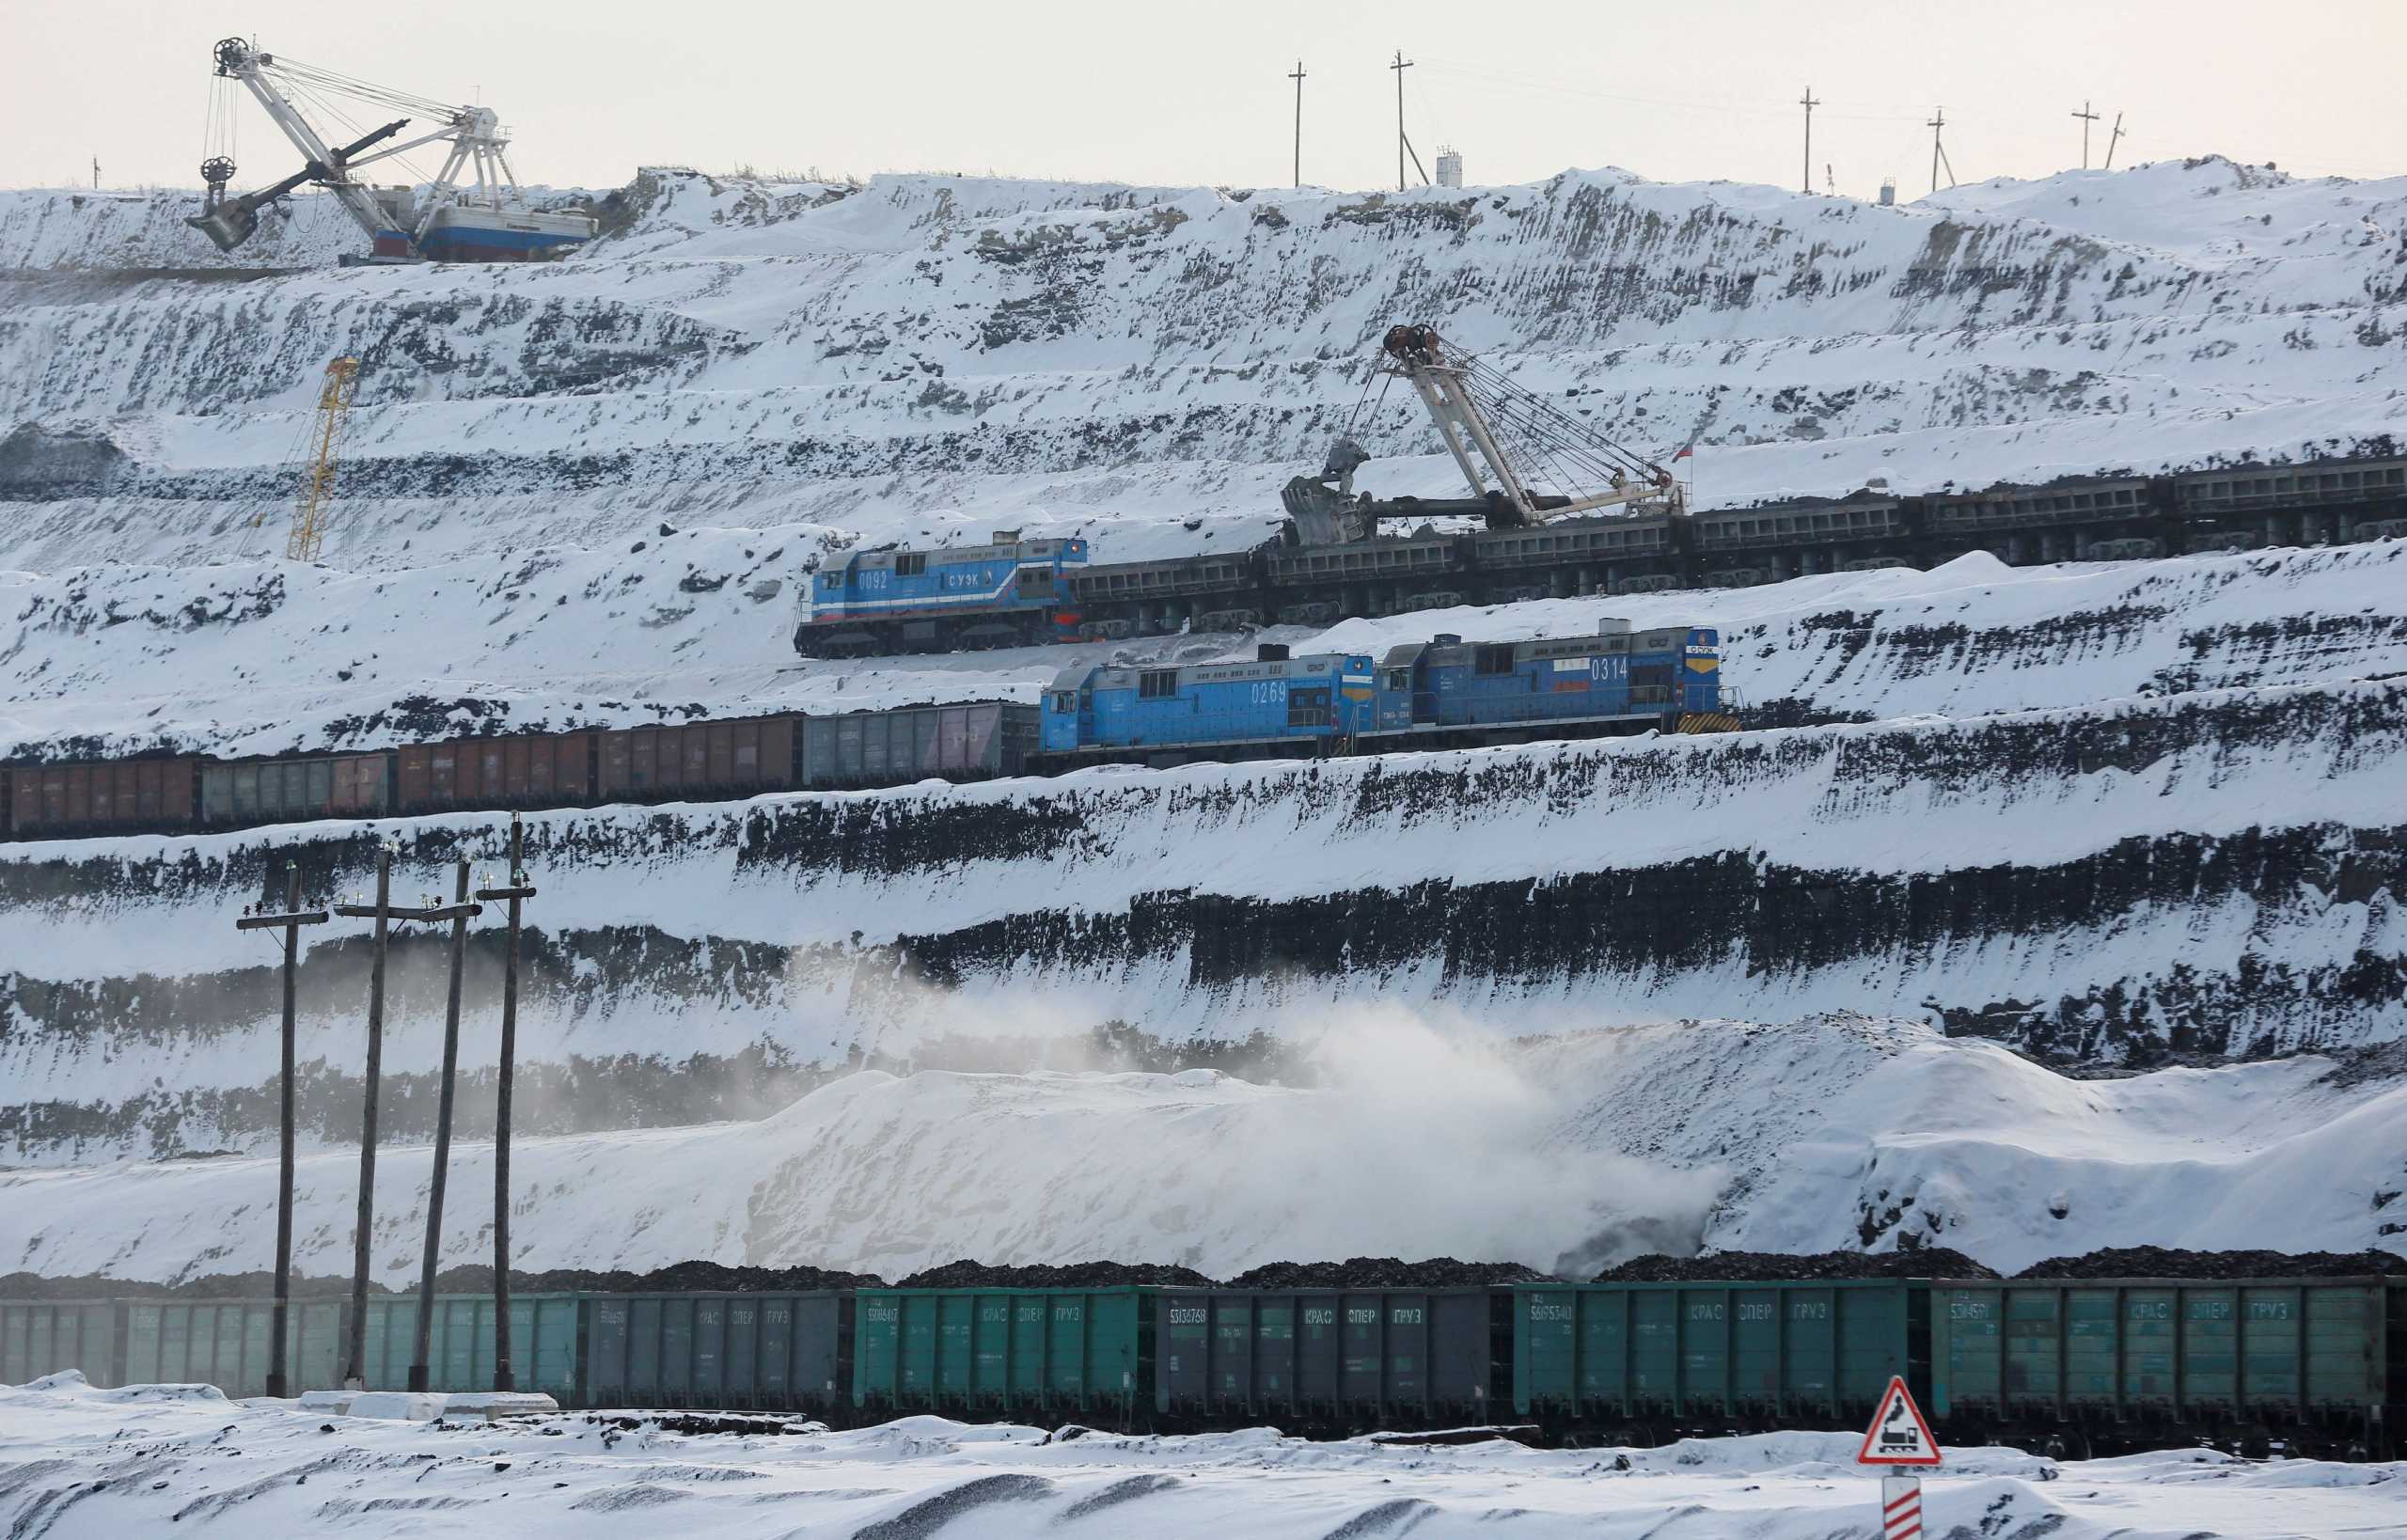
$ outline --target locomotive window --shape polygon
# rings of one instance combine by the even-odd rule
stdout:
[[[1077,697],[1075,692],[1052,692],[1047,698],[1051,709],[1058,714],[1071,714],[1077,709]]]
[[[1509,674],[1513,670],[1514,648],[1511,644],[1479,645],[1475,652],[1475,673],[1482,676]]]
[[[1331,691],[1325,687],[1291,689],[1288,695],[1288,727],[1319,727],[1331,725]]]
[[[924,574],[926,563],[925,553],[899,553],[895,558],[895,572],[898,576],[920,575]]]
[[[1412,677],[1409,668],[1400,668],[1387,670],[1385,687],[1390,690],[1400,691],[1409,690],[1411,686]]]
[[[1177,694],[1178,672],[1174,669],[1142,671],[1140,676],[1140,699],[1172,699]]]

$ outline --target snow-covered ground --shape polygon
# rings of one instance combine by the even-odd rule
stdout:
[[[65,1374],[0,1393],[0,1517],[28,1540],[226,1532],[608,1540],[673,1534],[697,1540],[1018,1540],[1018,1536],[1240,1540],[1851,1540],[1879,1534],[1879,1481],[1850,1463],[1859,1439],[1847,1434],[1781,1434],[1680,1442],[1651,1450],[1535,1451],[1500,1440],[1443,1448],[1298,1441],[1268,1428],[1202,1437],[1134,1437],[911,1418],[866,1430],[688,1435],[568,1414],[497,1424],[335,1419],[266,1399],[231,1404],[203,1386],[90,1390]],[[2008,1540],[2325,1540],[2399,1535],[2403,1466],[2245,1461],[2206,1450],[2064,1463],[2001,1447],[1957,1451],[1923,1485],[1928,1535]]]
[[[1439,629],[1499,638],[1587,631],[1604,615],[1722,628],[1728,683],[1753,700],[1874,722],[1754,735],[1120,776],[531,817],[539,882],[523,1040],[527,1253],[539,1265],[735,1257],[905,1267],[949,1257],[1188,1256],[1218,1267],[1329,1249],[1597,1258],[1642,1245],[1887,1246],[1927,1233],[2005,1264],[2101,1244],[2394,1246],[2373,1203],[2407,1173],[2399,1091],[2362,1061],[2407,1023],[2398,789],[2407,766],[2407,542],[2135,564],[1839,574],[1757,589],[1460,610],[1263,639],[1373,651]],[[1902,208],[1585,171],[1522,187],[1358,196],[890,177],[864,188],[653,177],[627,191],[591,248],[543,267],[329,268],[341,231],[308,199],[243,269],[190,278],[177,204],[0,194],[0,754],[370,747],[451,732],[1033,695],[1057,668],[1113,646],[807,665],[789,649],[800,577],[861,541],[963,542],[997,526],[1090,535],[1102,560],[1251,546],[1357,406],[1373,341],[1394,320],[1424,320],[1625,439],[1660,452],[1694,438],[1700,504],[2383,448],[2407,413],[2399,301],[2407,182],[2303,181],[2214,159],[1967,188]],[[230,928],[291,857],[326,892],[366,886],[363,831],[335,826],[8,847],[0,858],[0,1140],[34,1164],[233,1150],[220,1159],[24,1170],[5,1177],[0,1264],[161,1277],[259,1262],[275,1003],[265,945]],[[305,1256],[324,1271],[346,1251],[362,947],[329,929],[304,967]],[[1348,1092],[1281,1074],[1350,1016],[1463,1053],[1534,1034],[1487,1069],[1437,1059],[1364,1105],[1495,1091],[1496,1142],[1451,1105],[1385,1129],[1339,1115]],[[323,566],[277,561],[291,456],[326,358],[367,360]],[[1251,1151],[1369,1169],[1581,1169],[1578,1195],[1463,1198],[1434,1171],[1409,1211],[1291,1190]],[[385,1094],[388,1138],[422,1140],[440,1013],[426,949],[397,966]],[[1365,487],[1440,492],[1451,475],[1408,401],[1364,406]],[[477,818],[397,821],[406,895],[493,833]],[[2095,1065],[2227,1054],[2273,1061],[2090,1082],[2033,1066],[1983,1039]],[[400,1273],[425,1155],[395,1153],[377,1262]],[[1247,1076],[1080,1074],[1107,1039],[1156,1068],[1207,1055]],[[479,939],[464,1063],[490,1067],[492,951]],[[1241,637],[1145,643],[1156,655],[1225,656]],[[821,1082],[861,1061],[922,1072]],[[472,1080],[461,1160],[480,1159]]]
[[[1278,523],[1277,488],[1349,423],[1377,455],[1364,485],[1440,492],[1453,475],[1412,402],[1396,396],[1352,421],[1376,338],[1395,319],[1429,320],[1625,439],[1663,451],[1696,437],[1700,504],[1849,491],[1879,476],[1898,490],[2376,447],[2402,419],[2407,331],[2389,324],[2407,230],[2407,181],[2304,181],[2213,159],[1974,186],[1896,209],[1729,183],[1660,185],[1621,171],[1571,172],[1531,186],[1386,194],[1153,188],[912,176],[851,186],[646,176],[621,195],[605,239],[558,265],[328,268],[320,248],[344,228],[324,198],[303,198],[250,261],[307,271],[185,281],[130,276],[215,258],[180,221],[187,197],[0,193],[0,272],[27,273],[0,312],[0,423],[81,436],[60,460],[34,437],[1,454],[0,754],[70,741],[273,749],[369,740],[396,703],[468,699],[507,724],[640,720],[666,710],[1030,696],[1064,652],[798,665],[789,642],[806,569],[859,541],[982,541],[994,526],[1091,536],[1103,561],[1253,545]],[[2249,605],[2292,627],[2352,616],[2362,637],[2396,642],[2395,567],[2311,554],[2259,581],[2249,567],[2186,566],[2146,584],[2116,573],[1857,574],[1751,594],[1657,596],[1615,608],[1762,633],[1733,680],[1758,700],[1809,694],[1835,711],[1998,710],[2125,694],[2185,660],[2187,606],[2230,626]],[[1833,641],[1804,621],[1874,605],[1888,625],[2088,623],[2053,668],[1995,667],[1983,636],[1893,697],[1859,667],[1803,686]],[[323,569],[273,560],[320,367],[339,353],[366,360]],[[1503,636],[1592,623],[1598,605],[1541,605],[1340,628],[1345,646],[1445,629]],[[2309,677],[2383,657],[2339,636]]]
[[[1894,209],[1740,183],[1657,184],[1620,170],[1571,171],[1534,185],[1388,193],[1101,186],[921,176],[882,177],[862,190],[677,177],[637,182],[623,228],[560,265],[328,269],[203,289],[165,284],[83,302],[35,304],[0,330],[0,418],[102,425],[153,472],[238,470],[280,459],[325,358],[350,352],[370,360],[354,453],[384,461],[498,453],[496,493],[545,456],[724,456],[751,472],[708,485],[621,474],[584,509],[752,506],[754,528],[806,519],[887,537],[929,526],[1095,521],[1140,556],[1201,514],[1221,545],[1276,513],[1268,494],[1351,413],[1371,342],[1396,320],[1428,321],[1634,442],[1666,452],[1700,432],[1704,501],[1849,490],[1880,474],[1902,489],[2344,443],[2394,431],[2399,340],[2381,313],[2396,296],[2407,181],[2304,181],[2216,159],[1980,185]],[[0,197],[0,266],[174,267],[209,250],[165,211],[39,192]],[[1359,426],[1376,455],[1435,451],[1414,404],[1392,398]],[[160,509],[106,537],[197,549]],[[1442,486],[1451,475],[1436,456],[1380,477],[1402,492]],[[389,521],[359,521],[336,560],[398,545]],[[532,508],[480,510],[478,541],[506,540]]]
[[[779,710],[829,713],[972,699],[1032,701],[1062,667],[1130,655],[1201,661],[1248,655],[1255,638],[1218,636],[840,662],[797,660],[791,649],[794,589],[776,575],[785,553],[750,531],[707,528],[658,531],[614,551],[541,551],[499,568],[463,560],[377,574],[276,562],[196,569],[121,565],[0,575],[0,754],[173,747],[231,755],[377,746],[466,732],[628,725]],[[1708,624],[1723,633],[1725,684],[1754,704],[1784,700],[1843,715],[1977,715],[2209,687],[2334,682],[2407,672],[2407,540],[2320,549],[2021,568],[1975,553],[1927,573],[1899,570],[1809,576],[1753,589],[1527,602],[1262,633],[1298,651],[1371,652],[1444,632],[1498,640],[1589,633],[1608,614],[1650,626]]]
[[[377,706],[444,677],[529,695],[546,711],[660,683],[707,701],[779,686],[803,570],[858,541],[980,541],[995,526],[1089,535],[1103,561],[1251,546],[1278,522],[1277,490],[1351,420],[1376,338],[1393,320],[1429,320],[1625,439],[1663,453],[1695,436],[1699,503],[1848,492],[1880,477],[1899,490],[2379,447],[2401,421],[2407,331],[2393,327],[2407,182],[2306,181],[2215,159],[1968,188],[1896,210],[1738,184],[1659,185],[1619,171],[1572,172],[1532,186],[1387,194],[1107,187],[928,177],[884,177],[864,189],[651,178],[629,191],[624,228],[561,265],[329,269],[207,283],[124,278],[205,244],[159,206],[0,194],[0,255],[46,271],[0,312],[0,422],[88,435],[111,469],[0,465],[13,495],[0,568],[40,574],[12,607],[28,624],[73,608],[76,593],[200,636],[149,636],[148,678],[186,658],[225,734]],[[367,360],[322,574],[276,570],[291,458],[327,357]],[[1411,402],[1392,394],[1352,426],[1377,456],[1363,483],[1393,492],[1445,491],[1454,475]],[[249,706],[206,639],[223,605],[275,590],[307,625],[248,630],[241,662],[278,686]],[[92,621],[79,662],[116,665]],[[498,602],[513,587],[558,613]]]
[[[1214,1072],[855,1075],[758,1122],[515,1142],[512,1244],[541,1266],[645,1267],[690,1258],[904,1274],[968,1254],[1000,1263],[1099,1257],[1181,1263],[1219,1276],[1301,1254],[1506,1257],[1579,1274],[1655,1250],[1888,1249],[1925,1242],[1959,1249],[2005,1270],[2111,1245],[2351,1250],[2400,1246],[2381,1200],[2407,1181],[2407,1083],[2354,1084],[2320,1057],[2107,1080],[2072,1080],[1987,1044],[1949,1040],[1918,1024],[1840,1016],[1771,1027],[1725,1022],[1574,1033],[1491,1048],[1470,1045],[1459,1025],[1364,1009],[1328,1022],[1316,1086],[1259,1085]],[[0,1268],[167,1281],[260,1266],[273,1241],[275,1162],[273,1155],[0,1171]],[[337,1147],[304,1156],[296,1172],[295,1265],[311,1274],[348,1271],[356,1188],[356,1152]],[[431,1152],[421,1143],[380,1154],[374,1273],[395,1287],[417,1276]],[[490,1256],[489,1203],[491,1143],[455,1143],[442,1253],[445,1265]]]

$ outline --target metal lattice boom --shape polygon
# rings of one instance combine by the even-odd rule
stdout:
[[[340,356],[327,364],[285,554],[289,559],[307,562],[318,560],[334,487],[340,435],[357,386],[360,359]]]

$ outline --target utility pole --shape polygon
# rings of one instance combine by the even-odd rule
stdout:
[[[101,176],[100,165],[96,155],[92,158],[91,168],[92,188],[96,191],[100,189]]]
[[[496,1090],[495,1234],[496,1365],[493,1389],[498,1392],[516,1390],[511,1357],[509,1220],[511,1208],[509,1167],[513,1075],[518,953],[523,900],[537,895],[523,871],[523,830],[518,814],[511,814],[508,887],[480,889],[475,896],[481,902],[508,901],[508,931]]]
[[[1289,77],[1296,83],[1294,185],[1300,188],[1300,127],[1302,82],[1307,77],[1299,58],[1295,70]]]
[[[1411,61],[1405,61],[1399,48],[1390,68],[1395,72],[1397,100],[1397,129],[1398,191],[1402,194],[1406,189],[1405,168],[1407,147],[1404,123],[1404,70],[1413,67]]]
[[[368,1022],[368,1051],[362,1133],[361,1178],[354,1242],[354,1266],[343,1388],[364,1390],[367,1289],[370,1261],[378,1107],[385,981],[390,920],[426,920],[448,917],[449,910],[433,905],[397,910],[390,905],[390,867],[394,847],[388,841],[378,849],[376,902],[373,905],[336,904],[333,913],[349,918],[372,918],[375,921]]]
[[[337,904],[335,912],[353,918],[372,914],[375,920],[369,1008],[359,1195],[355,1224],[354,1277],[343,1388],[363,1391],[367,1294],[370,1251],[384,999],[387,952],[391,847],[388,841],[378,848],[376,901],[372,909],[363,911],[357,905]]]
[[[2123,115],[2118,110],[2110,135],[2110,142],[2104,164],[2103,169],[2111,170],[2117,140],[2125,134],[2121,125]]]
[[[408,1371],[407,1390],[417,1393],[430,1389],[430,1353],[433,1306],[451,1127],[462,995],[465,928],[468,918],[481,912],[481,906],[468,901],[469,861],[464,856],[457,860],[454,903],[448,907],[423,910],[415,918],[451,919],[450,970],[438,1100],[437,1124],[428,1202],[426,1235],[416,1316],[413,1360]]]
[[[1934,147],[1931,178],[1931,192],[1936,194],[1941,165],[1945,161],[1942,137],[1944,123],[1943,106],[1936,109],[1934,118],[1926,124],[1934,129]],[[1952,163],[1947,163],[1950,187],[1956,185],[1952,170]]]
[[[288,861],[285,911],[279,914],[248,912],[237,921],[237,930],[283,929],[279,1172],[272,1335],[266,1394],[280,1399],[289,1396],[288,1332],[295,1146],[294,1076],[297,936],[301,926],[326,922],[330,917],[324,910],[299,910],[299,873]]]
[[[1811,116],[1815,106],[1821,104],[1813,95],[1809,85],[1801,102],[1804,109],[1804,142],[1802,191],[1811,195]]]
[[[2100,115],[2091,110],[2091,103],[2085,98],[2083,109],[2069,115],[2083,121],[2083,153],[2082,166],[2085,171],[2089,166],[2090,125],[2098,119]]]

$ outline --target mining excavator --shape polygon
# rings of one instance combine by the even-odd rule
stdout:
[[[213,48],[214,92],[200,172],[207,189],[201,212],[186,220],[223,251],[232,251],[257,232],[260,212],[303,185],[314,182],[334,196],[369,237],[373,260],[524,261],[557,257],[592,238],[597,224],[584,212],[538,212],[528,207],[508,162],[509,135],[491,107],[457,104],[389,88],[261,50],[246,39],[228,37]],[[237,86],[249,94],[305,159],[300,170],[245,195],[227,195],[237,167],[231,153],[234,121],[228,90]],[[447,159],[420,199],[409,186],[374,187],[359,174],[417,148],[444,145]],[[350,115],[361,107],[410,114],[370,129]],[[357,136],[338,144],[302,108],[306,102],[321,119],[343,124]],[[399,137],[415,118],[429,126],[409,137]]]
[[[1297,476],[1282,491],[1292,542],[1309,546],[1348,544],[1376,538],[1383,522],[1421,523],[1442,517],[1480,517],[1493,529],[1523,528],[1607,510],[1637,514],[1686,514],[1685,492],[1673,471],[1609,438],[1592,426],[1443,339],[1428,325],[1396,324],[1382,338],[1376,377],[1406,381],[1418,395],[1466,481],[1468,496],[1378,498],[1354,490],[1354,474],[1371,457],[1348,430],[1331,446],[1320,476]]]

